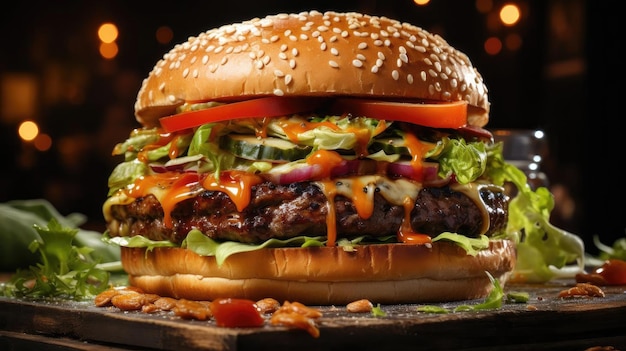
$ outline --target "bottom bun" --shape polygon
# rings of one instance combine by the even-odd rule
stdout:
[[[180,248],[157,248],[150,251],[142,248],[122,248],[121,255],[122,263],[129,276],[129,283],[148,293],[193,300],[212,300],[220,297],[241,298],[256,300],[270,297],[282,301],[295,301],[312,305],[346,304],[355,300],[364,299],[383,304],[455,301],[484,298],[494,286],[485,272],[489,272],[503,287],[515,266],[516,256],[513,241],[499,240],[490,242],[490,247],[474,256],[469,255],[456,244],[442,241],[427,245],[389,244],[355,246],[354,251],[347,251],[340,247],[288,248],[265,249],[231,255],[219,266],[214,257],[201,256],[191,251]]]

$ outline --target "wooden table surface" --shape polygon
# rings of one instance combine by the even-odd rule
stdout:
[[[309,350],[416,350],[585,350],[599,346],[606,350],[626,350],[626,286],[602,287],[605,297],[559,299],[558,293],[574,285],[574,281],[558,281],[540,285],[508,285],[505,291],[525,291],[531,295],[527,303],[507,303],[497,310],[440,314],[430,314],[417,311],[418,304],[379,306],[387,314],[383,317],[345,312],[345,306],[318,306],[324,314],[317,322],[320,332],[319,338],[314,338],[303,330],[266,325],[260,328],[218,328],[213,321],[181,320],[169,311],[150,314],[139,312],[123,312],[115,308],[100,308],[89,302],[56,301],[37,302],[6,298],[0,298],[0,350],[50,349],[55,350],[294,350],[302,351]],[[460,304],[478,304],[481,300],[436,305],[451,308]]]

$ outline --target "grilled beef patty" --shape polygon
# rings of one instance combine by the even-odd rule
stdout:
[[[112,210],[113,220],[108,223],[109,236],[127,236],[142,235],[153,240],[168,240],[180,244],[189,231],[196,228],[215,240],[230,240],[248,243],[259,243],[271,238],[284,239],[302,235],[313,236],[326,236],[327,198],[313,182],[305,182],[283,185],[266,182],[253,186],[250,204],[240,213],[227,194],[217,191],[205,191],[196,197],[180,202],[172,212],[173,228],[166,227],[163,220],[164,212],[158,200],[152,195],[137,199],[129,205],[113,205]],[[483,220],[480,209],[469,197],[448,187],[436,188],[425,188],[420,191],[411,214],[411,226],[415,232],[433,235],[448,231],[474,237],[479,235]],[[367,219],[360,218],[351,199],[337,195],[335,199],[337,238],[348,238],[368,235],[377,237],[397,234],[404,217],[404,207],[390,204],[381,195],[375,194],[373,215]],[[485,188],[479,192],[488,209],[490,220],[488,235],[504,231],[508,216],[508,199],[506,195],[491,188]]]

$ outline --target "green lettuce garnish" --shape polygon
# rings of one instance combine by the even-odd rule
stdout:
[[[54,297],[60,297],[78,300],[92,298],[109,287],[110,272],[99,267],[100,260],[96,259],[92,256],[94,249],[90,247],[74,245],[74,239],[79,230],[74,228],[64,227],[53,217],[45,228],[36,224],[34,226],[41,239],[32,241],[28,247],[31,252],[39,254],[40,262],[31,266],[27,269],[18,269],[8,282],[1,285],[0,294],[7,296],[35,298]]]
[[[545,282],[560,277],[572,277],[577,273],[584,271],[584,243],[580,237],[557,227],[551,224],[549,220],[550,214],[554,206],[554,199],[548,188],[540,187],[533,191],[527,181],[526,175],[519,169],[507,163],[502,163],[502,167],[497,169],[493,168],[493,172],[500,172],[501,178],[514,184],[517,189],[517,194],[511,201],[509,205],[509,220],[506,231],[508,235],[517,242],[517,262],[514,274],[514,280],[536,283]]]
[[[465,312],[497,309],[501,308],[506,296],[499,281],[492,276],[489,272],[485,272],[490,280],[493,288],[483,302],[478,304],[472,305],[463,304],[451,309],[435,305],[426,305],[417,307],[417,312],[436,313],[440,314],[454,312]]]

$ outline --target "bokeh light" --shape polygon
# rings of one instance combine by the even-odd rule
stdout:
[[[116,39],[117,41],[118,34],[118,30],[116,26],[114,24],[110,23],[104,23],[99,27],[98,32],[98,37],[101,42],[106,43],[113,43]]]
[[[520,10],[518,6],[514,4],[506,4],[501,8],[500,13],[500,19],[504,25],[509,26],[516,24],[519,20],[521,15]]]
[[[31,141],[35,139],[39,133],[39,128],[37,124],[35,122],[31,121],[24,121],[19,125],[18,129],[18,133],[21,139],[25,140],[26,141]]]
[[[502,42],[496,37],[489,37],[484,43],[484,51],[490,55],[496,55],[501,52],[502,46]]]
[[[112,59],[116,57],[118,53],[118,47],[116,43],[104,43],[104,42],[100,44],[99,51],[101,56],[106,59]]]

